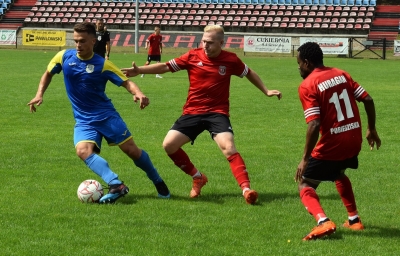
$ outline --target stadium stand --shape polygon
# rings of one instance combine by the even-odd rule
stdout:
[[[315,29],[330,28],[334,34],[339,30],[343,33],[355,34],[353,33],[367,34],[375,17],[376,1],[372,0],[139,0],[139,21],[140,29],[151,29],[155,25],[161,25],[163,30],[201,30],[206,24],[219,24],[224,25],[227,31],[292,32],[310,33]],[[108,28],[133,29],[136,22],[135,17],[135,2],[128,0],[106,0],[102,1],[80,0],[15,0],[12,10],[7,11],[7,15],[13,11],[15,6],[24,6],[24,11],[19,19],[19,26],[46,27],[56,27],[71,28],[75,22],[84,21],[95,22],[100,18],[105,18]]]

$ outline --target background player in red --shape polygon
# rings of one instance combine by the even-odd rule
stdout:
[[[147,38],[145,46],[145,49],[148,49],[148,55],[147,60],[145,64],[146,66],[150,64],[152,60],[153,61],[156,61],[158,64],[161,60],[162,46],[162,37],[160,34],[160,28],[156,25],[154,32],[155,30],[154,34],[152,34]],[[158,74],[156,74],[156,78],[161,78],[163,77]],[[143,79],[144,75],[144,74],[140,75]]]
[[[207,177],[196,168],[181,147],[185,144],[190,142],[194,143],[197,136],[205,130],[209,131],[211,138],[215,141],[230,164],[231,170],[241,189],[247,203],[254,204],[258,197],[257,191],[251,189],[249,177],[244,161],[235,146],[232,129],[229,118],[229,92],[231,75],[245,77],[268,97],[277,96],[279,100],[282,95],[278,90],[268,90],[258,75],[245,64],[233,53],[222,50],[224,42],[224,29],[220,26],[215,25],[205,27],[202,42],[202,48],[194,49],[181,56],[166,63],[161,63],[148,66],[137,67],[134,63],[132,68],[121,69],[128,76],[135,76],[139,74],[150,74],[170,72],[175,72],[186,69],[188,73],[190,85],[187,100],[183,108],[183,115],[177,120],[164,139],[163,146],[170,159],[183,171],[193,178],[193,186],[189,196],[193,198],[199,196],[202,188],[208,181]]]
[[[308,125],[303,156],[297,168],[295,179],[299,184],[300,199],[310,214],[314,216],[318,224],[303,240],[308,240],[323,237],[331,234],[336,231],[336,226],[326,215],[320,204],[316,189],[321,181],[331,181],[335,182],[337,190],[348,213],[348,219],[342,226],[354,230],[360,230],[365,229],[359,218],[351,183],[345,172],[346,168],[358,169],[358,154],[361,149],[362,139],[362,133],[360,116],[356,101],[363,102],[368,121],[366,137],[372,151],[375,144],[378,150],[381,142],[376,130],[375,124],[376,114],[373,100],[369,94],[356,82],[351,77],[347,72],[336,68],[325,67],[323,63],[323,52],[317,43],[308,42],[298,48],[297,61],[299,66],[300,74],[304,80],[298,89],[300,98],[304,111],[305,118]],[[319,132],[321,136],[318,142]]]

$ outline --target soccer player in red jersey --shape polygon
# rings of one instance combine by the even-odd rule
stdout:
[[[195,167],[185,152],[181,147],[185,144],[190,142],[194,143],[197,136],[205,130],[209,131],[211,138],[215,141],[230,164],[231,170],[248,204],[254,204],[258,197],[257,191],[250,189],[250,182],[246,166],[234,143],[233,132],[229,117],[229,92],[231,76],[245,77],[268,97],[277,96],[279,100],[283,96],[279,90],[268,90],[258,75],[239,59],[236,54],[221,50],[224,42],[224,29],[220,26],[214,25],[205,27],[202,39],[202,48],[194,49],[179,57],[171,60],[166,63],[160,63],[148,66],[137,67],[134,63],[132,68],[121,69],[128,77],[140,74],[150,74],[170,72],[176,72],[182,70],[187,70],[190,84],[187,100],[183,108],[183,113],[166,135],[163,144],[164,149],[170,158],[180,169],[193,178],[193,186],[189,196],[193,198],[200,196],[201,189],[208,181],[207,177]]]
[[[162,46],[162,37],[160,34],[160,27],[156,26],[153,34],[152,34],[147,38],[145,46],[145,49],[148,49],[148,55],[147,60],[145,64],[146,66],[150,64],[152,60],[153,61],[156,61],[158,64],[161,60]],[[163,77],[158,74],[156,74],[156,78],[161,78]],[[144,75],[144,74],[140,75],[143,79]]]
[[[297,60],[299,67],[300,74],[304,80],[298,89],[299,95],[304,111],[305,118],[308,125],[303,156],[297,168],[295,179],[299,184],[300,199],[310,214],[314,216],[318,224],[303,240],[317,239],[331,234],[336,231],[336,226],[326,215],[320,204],[316,190],[321,181],[330,181],[335,182],[337,190],[348,213],[348,219],[342,226],[354,230],[360,230],[365,229],[359,218],[351,183],[345,172],[346,168],[358,169],[358,154],[361,150],[362,138],[361,120],[356,101],[363,102],[368,122],[366,137],[371,150],[376,146],[378,150],[382,143],[376,131],[375,122],[376,118],[374,102],[370,95],[346,72],[337,68],[325,67],[323,63],[323,52],[317,43],[308,42],[298,48]]]

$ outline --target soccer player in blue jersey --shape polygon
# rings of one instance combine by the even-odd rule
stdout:
[[[149,99],[144,95],[135,83],[130,80],[111,62],[94,53],[93,48],[96,41],[96,27],[88,21],[74,25],[74,38],[76,49],[63,50],[56,54],[50,62],[40,81],[36,95],[28,104],[31,112],[36,112],[36,106],[40,106],[43,102],[43,96],[51,81],[54,74],[64,72],[64,81],[68,97],[72,105],[73,112],[76,123],[74,129],[74,142],[77,154],[91,170],[101,177],[109,185],[109,193],[100,198],[100,203],[112,203],[129,192],[128,188],[109,167],[107,161],[99,156],[103,137],[110,145],[118,145],[122,151],[132,159],[135,165],[144,170],[148,177],[154,184],[158,192],[158,196],[162,198],[170,198],[170,193],[168,188],[153,165],[147,153],[136,145],[128,128],[105,93],[106,82],[110,81],[118,86],[123,86],[132,95],[135,102],[139,101],[141,110],[149,104]]]

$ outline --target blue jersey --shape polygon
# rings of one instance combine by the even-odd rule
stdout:
[[[104,92],[108,80],[118,86],[128,79],[113,63],[95,54],[89,59],[83,59],[77,56],[77,52],[74,48],[61,51],[53,57],[49,64],[47,69],[50,73],[55,74],[63,71],[64,75],[64,81],[66,88],[67,94],[72,105],[74,117],[77,123],[96,121],[103,120],[111,115],[115,114],[116,111],[111,101]]]

